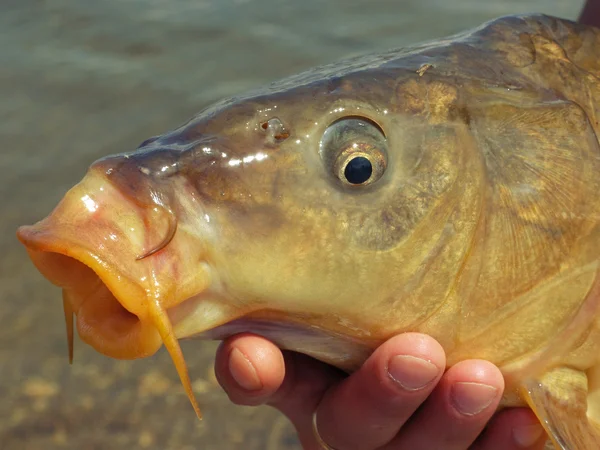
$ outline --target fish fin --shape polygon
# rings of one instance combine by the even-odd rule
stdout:
[[[72,305],[69,299],[69,292],[64,288],[62,292],[63,302],[63,306],[65,321],[67,337],[68,348],[69,364],[73,364],[74,346],[74,313]]]
[[[165,346],[171,357],[185,391],[198,418],[202,420],[202,414],[194,394],[186,363],[181,348],[173,330],[171,322],[165,310],[160,305],[156,304],[150,310],[152,315],[153,321],[162,339]]]
[[[596,450],[600,448],[600,424],[595,417],[590,416],[588,409],[588,379],[586,373],[579,370],[564,367],[560,367],[553,370],[536,379],[529,379],[522,385],[521,393],[544,427],[557,450]]]

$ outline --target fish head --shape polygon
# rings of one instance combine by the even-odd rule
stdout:
[[[83,340],[107,356],[126,359],[150,356],[165,343],[191,396],[187,373],[176,339],[202,335],[237,320],[270,321],[323,330],[376,346],[385,336],[377,332],[385,320],[385,309],[401,299],[389,290],[398,273],[412,274],[424,262],[422,247],[430,249],[445,227],[440,207],[449,196],[456,202],[456,180],[465,154],[457,127],[443,117],[452,113],[456,92],[443,84],[426,92],[412,70],[402,83],[386,69],[367,71],[360,64],[341,76],[321,73],[270,87],[266,92],[212,106],[175,130],[144,142],[137,150],[95,161],[81,182],[70,190],[50,215],[33,226],[20,227],[18,233],[36,267],[51,282],[63,288],[65,314],[76,314],[78,333]],[[400,258],[398,248],[407,255],[422,255]]]
[[[276,85],[267,92],[207,110],[164,139],[162,146],[172,141],[186,144],[198,139],[205,141],[194,149],[202,163],[185,163],[185,178],[197,201],[183,208],[179,215],[189,217],[181,222],[205,221],[197,230],[210,230],[210,237],[198,235],[198,239],[207,242],[214,283],[209,292],[187,301],[171,310],[178,336],[194,336],[240,318],[294,323],[377,344],[383,336],[378,331],[383,317],[368,310],[373,306],[382,311],[387,308],[381,299],[403,301],[389,287],[397,277],[391,273],[404,264],[402,271],[411,274],[439,249],[440,233],[449,240],[453,232],[441,218],[459,201],[456,184],[465,160],[464,119],[455,111],[456,89],[444,83],[432,83],[429,92],[418,84],[419,75],[408,69],[402,82],[386,68],[362,73]],[[431,297],[431,306],[415,305],[419,310],[432,310],[444,297]],[[411,255],[401,259],[400,253]]]

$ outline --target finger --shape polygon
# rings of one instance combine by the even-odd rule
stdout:
[[[284,352],[286,371],[285,379],[280,388],[267,403],[286,415],[294,425],[304,449],[319,449],[323,448],[317,443],[313,428],[313,413],[321,401],[324,394],[333,385],[340,382],[346,376],[342,372],[302,354],[291,352]]]
[[[503,411],[496,415],[490,422],[484,433],[480,436],[472,448],[472,450],[543,450],[547,437],[535,414],[529,408],[512,408]]]
[[[445,365],[445,356],[442,347],[431,337],[415,333],[407,333],[395,337],[380,346],[358,371],[328,391],[319,406],[317,414],[317,428],[324,441],[332,447],[347,450],[357,449],[365,450],[378,448],[392,439],[398,432],[401,427],[428,396],[442,376]]]
[[[232,337],[223,342],[217,352],[215,371],[217,379],[231,400],[236,404],[247,405],[269,404],[285,414],[293,423],[304,448],[309,449],[319,448],[313,433],[312,422],[312,415],[326,390],[333,384],[340,381],[344,376],[341,372],[325,364],[301,354],[290,352],[282,352],[273,343],[259,336],[248,334],[240,334]]]
[[[446,450],[462,450],[469,447],[483,430],[486,424],[496,410],[504,390],[504,382],[501,371],[488,361],[469,360],[458,363],[449,369],[431,395],[411,420],[391,443],[384,447],[387,450],[409,449],[414,450],[423,450],[442,447]]]
[[[284,358],[280,350],[272,343],[262,337],[245,333],[234,336],[222,342],[217,351],[215,366],[215,373],[217,379],[233,403],[244,405],[257,405],[266,403],[269,399],[280,387],[283,382],[285,374]]]

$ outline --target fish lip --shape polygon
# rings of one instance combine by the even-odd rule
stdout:
[[[145,180],[138,189],[120,175],[120,179],[111,177],[101,164],[89,170],[84,179],[69,191],[48,217],[32,226],[25,226],[17,229],[17,237],[25,245],[34,265],[52,283],[63,288],[63,302],[69,342],[69,357],[72,358],[73,314],[77,315],[77,329],[81,338],[99,352],[117,359],[134,359],[152,355],[164,344],[169,353],[197,416],[202,417],[195,399],[185,360],[168,315],[169,310],[189,297],[207,289],[211,284],[210,271],[199,270],[198,263],[204,260],[205,245],[191,229],[184,231],[175,226],[176,218],[169,202],[163,202],[152,180]],[[167,218],[168,232],[162,233],[160,224]],[[167,186],[166,193],[172,193],[172,186]]]
[[[77,314],[77,329],[80,337],[99,352],[113,358],[122,359],[133,359],[146,357],[156,353],[164,343],[172,358],[187,395],[198,417],[201,418],[201,413],[194,395],[186,363],[168,317],[159,297],[152,299],[148,291],[137,300],[141,308],[146,310],[146,315],[142,316],[126,306],[130,304],[129,300],[124,299],[123,289],[140,289],[135,283],[112,272],[91,252],[80,245],[73,250],[59,244],[59,240],[41,238],[34,228],[25,227],[18,230],[17,234],[20,240],[26,244],[32,260],[42,274],[52,282],[59,285],[67,283],[67,278],[62,278],[66,283],[61,283],[61,274],[55,273],[47,256],[65,257],[89,268],[87,279],[77,280],[71,285],[63,288],[63,306],[65,314],[70,362],[73,355],[73,313]],[[89,271],[101,284],[97,290],[98,283],[93,283]],[[76,275],[86,275],[85,271],[80,272]],[[114,284],[113,279],[118,279],[120,283]],[[142,264],[141,260],[135,264]]]
[[[152,268],[156,260],[150,257],[143,261],[136,261],[139,252],[145,250],[148,222],[144,209],[135,203],[133,199],[124,194],[99,171],[91,169],[82,181],[69,190],[61,201],[47,217],[33,225],[22,226],[17,231],[17,237],[26,248],[30,258],[40,273],[53,284],[63,289],[63,301],[71,305],[69,309],[77,316],[77,327],[79,336],[98,351],[108,356],[123,359],[131,359],[149,355],[157,351],[162,344],[150,316],[147,305],[149,287],[142,277],[145,272]]]
[[[146,183],[141,190],[142,199],[136,198],[130,186],[123,187],[107,174],[101,164],[87,172],[83,180],[70,189],[50,214],[36,224],[23,226],[17,230],[17,238],[27,247],[34,264],[44,258],[34,252],[56,253],[73,259],[92,269],[107,286],[123,307],[143,320],[148,316],[148,310],[141,299],[146,298],[156,289],[156,273],[163,277],[173,266],[174,258],[169,254],[180,233],[176,216],[168,205],[154,201],[152,185]],[[52,266],[37,267],[44,276],[52,281]],[[176,243],[174,252],[180,251],[182,246]],[[60,277],[65,274],[56,273]]]
[[[162,345],[157,324],[167,317],[169,310],[185,300],[206,290],[211,285],[211,271],[201,266],[206,260],[206,243],[187,226],[177,226],[177,217],[167,206],[153,202],[151,209],[146,202],[137,202],[128,190],[124,190],[101,170],[89,170],[85,178],[70,190],[47,217],[33,225],[22,226],[17,231],[17,237],[25,246],[34,264],[46,279],[63,289],[63,299],[68,298],[74,314],[78,316],[77,327],[80,337],[98,351],[109,356],[128,359],[146,356],[155,352]],[[97,279],[110,293],[106,292],[100,296],[109,304],[103,309],[97,304],[84,305],[83,314],[88,311],[89,322],[103,326],[99,318],[106,318],[107,332],[117,340],[114,329],[124,329],[123,323],[130,318],[124,312],[137,317],[143,328],[138,334],[144,339],[136,344],[131,336],[127,337],[130,350],[122,353],[114,343],[103,346],[100,328],[99,335],[86,338],[81,334],[90,330],[80,328],[79,312],[84,296],[91,293],[84,283],[97,284]],[[109,312],[122,319],[121,325],[111,326]],[[74,262],[90,269],[89,274]],[[186,204],[183,210],[187,211],[191,206]],[[78,277],[87,279],[79,281],[72,279]],[[92,318],[91,310],[99,314]],[[73,263],[61,258],[71,258]]]
[[[60,240],[48,233],[39,232],[34,225],[21,227],[17,230],[17,237],[26,247],[32,262],[44,277],[63,290],[63,300],[70,302],[70,309],[77,318],[77,328],[80,338],[99,352],[107,356],[119,359],[135,359],[152,355],[161,347],[162,341],[152,322],[138,311],[130,307],[130,303],[123,298],[132,296],[145,298],[146,294],[142,286],[128,278],[125,274],[110,268],[98,255],[82,246],[71,246],[62,244]],[[72,351],[72,337],[69,337],[70,354]]]
[[[126,302],[122,301],[124,283],[128,290],[135,290],[140,295],[146,296],[145,289],[116,267],[112,267],[96,253],[85,247],[78,244],[72,245],[46,228],[52,227],[39,228],[43,221],[33,225],[20,226],[17,231],[17,238],[26,248],[32,260],[43,276],[59,287],[64,289],[68,286],[56,283],[48,276],[49,268],[39,267],[40,261],[35,253],[42,253],[48,256],[59,255],[73,260],[92,270],[95,274],[107,287],[123,307],[132,314],[140,317],[140,312],[133,309]]]

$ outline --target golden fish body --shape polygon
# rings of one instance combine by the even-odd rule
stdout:
[[[284,348],[300,351],[348,371],[355,370],[382,341],[405,330],[429,333],[444,346],[449,365],[470,358],[486,359],[501,367],[507,383],[503,405],[529,405],[543,422],[557,448],[596,449],[600,444],[600,276],[600,141],[600,30],[545,16],[505,17],[453,38],[322,67],[272,85],[260,92],[212,106],[176,130],[144,142],[136,151],[99,160],[44,221],[18,231],[37,267],[49,280],[63,288],[65,311],[71,335],[74,312],[80,337],[104,354],[122,359],[149,356],[165,343],[193,402],[187,371],[177,340],[189,337],[222,338],[243,330],[264,334]]]

